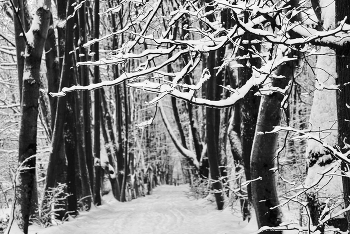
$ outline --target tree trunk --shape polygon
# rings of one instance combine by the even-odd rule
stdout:
[[[25,18],[25,7],[27,4],[26,0],[14,0],[13,3],[16,8],[16,10],[14,13],[14,20],[15,40],[16,46],[17,68],[19,84],[20,103],[22,103],[22,98],[23,76],[25,62],[25,59],[23,55],[25,51],[26,45],[25,37],[23,35],[28,29],[26,26],[28,21],[29,20]]]
[[[96,159],[100,161],[100,92],[97,88],[94,92],[94,112],[95,116],[94,121],[94,155]],[[99,161],[99,165],[95,163],[95,184],[94,199],[95,205],[101,205],[101,166]],[[99,5],[99,0],[95,0],[94,23],[94,35],[95,39],[99,39],[99,27],[100,23],[99,10],[100,6]],[[95,65],[94,70],[94,83],[100,83],[100,74],[99,67]],[[95,61],[99,61],[99,42],[94,43],[94,50],[95,54],[94,55]]]
[[[115,98],[116,108],[115,119],[116,123],[117,143],[116,141],[118,150],[116,153],[117,158],[118,178],[119,185],[122,185],[123,180],[123,176],[122,172],[124,171],[124,156],[123,152],[122,135],[122,122],[123,124],[122,115],[122,98],[119,86],[115,86]],[[114,75],[116,78],[118,75],[117,70],[118,72],[117,66],[115,66]]]
[[[254,181],[251,185],[252,196],[252,200],[255,210],[259,229],[264,226],[277,227],[282,221],[282,214],[280,208],[273,208],[279,204],[275,176],[275,161],[278,142],[278,133],[265,133],[273,130],[274,126],[278,126],[280,124],[281,114],[280,106],[284,96],[279,93],[275,92],[271,94],[263,96],[261,100],[255,135],[251,158],[251,179],[256,179],[261,177],[261,180]],[[289,78],[293,75],[293,63],[287,63],[282,65],[276,73],[278,75],[282,75]],[[288,79],[284,78],[272,80],[272,87],[285,88],[288,83]],[[264,231],[267,233],[283,233],[280,231]],[[281,54],[277,54],[276,59],[280,59]]]
[[[277,147],[278,133],[270,133],[264,134],[264,132],[271,131],[273,127],[278,125],[280,120],[280,105],[282,98],[277,96],[280,95],[275,93],[270,96],[264,96],[261,101],[255,137],[253,147],[251,161],[251,179],[263,178],[259,181],[253,182],[251,186],[252,196],[252,200],[255,210],[259,229],[263,226],[277,227],[282,221],[282,215],[279,208],[271,209],[273,207],[279,204],[277,195],[275,175],[273,169],[275,166],[275,155]],[[283,232],[268,231],[264,231],[267,233],[281,233]],[[258,133],[262,131],[262,135]]]
[[[63,124],[63,134],[65,149],[67,160],[67,192],[71,195],[68,198],[68,212],[73,215],[77,213],[77,197],[76,192],[75,169],[75,163],[78,152],[76,129],[77,125],[74,111],[77,97],[76,98],[77,93],[71,93],[63,97],[61,97],[58,101],[57,117],[61,107],[66,110],[64,115],[60,116]],[[73,37],[69,34],[65,34],[65,45],[64,60],[62,70],[61,84],[60,87],[68,87],[74,85],[74,70],[72,69],[73,65],[73,54],[69,53],[73,50]],[[66,32],[73,32],[74,22],[74,18],[70,18],[66,24]],[[67,17],[71,15],[74,10],[74,6],[72,6],[74,0],[70,0],[67,4],[68,11],[67,12]],[[59,121],[56,116],[56,122]]]
[[[55,32],[54,31],[53,18],[51,14],[50,25],[48,32],[48,36],[45,45],[46,64],[47,76],[48,88],[48,92],[58,92],[60,80],[60,71],[61,67],[59,67],[57,49]],[[57,102],[57,98],[53,97],[50,96],[49,99],[50,103],[51,115],[51,122],[52,132],[54,129],[55,120],[56,114]]]
[[[76,100],[75,101],[75,105],[73,111],[75,115],[76,130],[77,138],[76,140],[78,149],[76,165],[76,176],[75,174],[76,179],[77,191],[77,197],[80,202],[81,206],[88,210],[91,208],[92,198],[92,194],[89,173],[88,174],[87,163],[86,153],[85,136],[84,117],[83,108],[84,106],[81,93],[76,92],[75,95]],[[73,83],[76,85],[76,82]]]
[[[73,92],[67,95],[66,100],[66,108],[67,108],[65,121],[64,126],[64,132],[65,150],[68,164],[67,169],[67,192],[71,195],[68,198],[68,212],[73,215],[77,214],[77,199],[76,172],[76,161],[78,156],[77,133],[77,125],[74,112],[75,108],[74,107],[76,103],[77,99],[77,93]],[[72,74],[73,72],[68,71],[67,73],[63,72],[63,74],[66,74],[67,79],[73,79],[74,74]],[[65,60],[65,66],[72,65],[74,64]],[[66,49],[70,47],[69,45],[66,45]],[[70,85],[74,85],[71,82]]]
[[[91,130],[91,119],[90,121],[91,113],[90,111],[91,107],[91,99],[90,92],[85,91],[82,94],[83,113],[84,125],[85,143],[85,147],[86,163],[89,177],[90,185],[90,190],[93,191],[93,183],[94,179],[93,162]],[[80,33],[79,31],[80,36],[79,53],[84,56],[79,56],[81,62],[87,61],[88,56],[86,49],[82,45],[86,43],[87,41],[86,18],[87,16],[86,3],[83,3],[83,6],[79,10],[79,25]],[[79,68],[81,80],[80,81],[82,85],[86,86],[90,84],[89,77],[88,66],[80,66]]]
[[[107,154],[109,164],[113,169],[113,175],[112,172],[109,168],[108,171],[108,172],[110,183],[112,188],[113,196],[118,200],[120,200],[120,189],[119,184],[117,178],[117,168],[115,160],[113,154],[114,151],[111,150],[110,143],[112,142],[109,142],[107,131],[105,126],[103,123],[103,121],[100,121],[101,125],[102,132],[104,140],[106,152]],[[103,106],[103,111],[101,107],[101,117],[110,114],[105,110],[105,106]],[[103,100],[103,95],[102,98]]]
[[[31,213],[31,209],[33,205],[32,200],[33,191],[36,187],[35,183],[36,179],[36,158],[35,158],[37,147],[37,124],[39,108],[40,67],[42,55],[50,21],[51,1],[47,0],[38,4],[34,16],[34,21],[29,30],[26,34],[26,38],[32,38],[32,43],[26,44],[26,52],[28,55],[25,59],[25,65],[23,73],[19,75],[19,82],[23,76],[22,99],[22,114],[20,123],[19,146],[19,155],[18,160],[19,166],[16,174],[17,180],[15,190],[15,199],[13,216],[7,232],[11,232],[11,227],[13,220],[23,233],[28,233],[29,217]]]
[[[310,134],[322,139],[322,141],[332,146],[337,144],[338,136],[338,126],[336,114],[336,90],[319,89],[321,84],[328,86],[335,85],[336,69],[336,58],[333,50],[326,47],[321,47],[318,52],[315,75],[316,79],[315,84],[316,90],[314,91],[312,104],[309,121]],[[306,193],[312,224],[315,226],[319,225],[320,207],[322,203],[326,202],[325,196],[313,185],[318,182],[317,186],[321,187],[323,191],[329,190],[327,185],[331,184],[331,192],[340,195],[343,191],[335,191],[334,188],[341,190],[341,177],[334,177],[331,181],[327,178],[322,179],[321,173],[329,167],[333,162],[331,154],[324,148],[322,144],[312,139],[308,139],[307,142],[306,154],[308,161],[307,175],[305,179],[305,186],[312,187],[306,191]],[[319,19],[320,26],[326,28],[334,27],[335,23],[335,19],[333,16],[333,22],[326,23],[321,21],[321,15],[327,14],[331,19],[334,14],[334,4],[326,4],[323,2],[319,2],[324,7],[318,8],[313,1],[313,5]],[[324,232],[324,225],[317,227],[322,232]]]
[[[125,124],[125,133],[124,156],[124,174],[121,189],[121,196],[120,201],[125,202],[126,200],[126,183],[127,177],[129,174],[128,154],[128,149],[129,139],[128,134],[129,136],[128,130],[129,130],[128,126],[129,122],[128,99],[128,94],[126,86],[126,82],[123,83],[124,95],[124,104]]]
[[[116,106],[115,115],[116,137],[117,137],[116,142],[116,149],[117,151],[115,152],[117,159],[117,165],[118,173],[117,177],[119,186],[120,185],[122,185],[123,177],[122,172],[124,169],[124,158],[123,154],[122,135],[122,107],[121,94],[119,85],[115,86],[114,85],[115,96],[115,100]],[[117,26],[115,14],[112,14],[111,17],[113,32],[114,32],[118,31]],[[113,78],[116,79],[119,77],[118,65],[114,65],[112,66],[113,72]],[[118,24],[120,28],[123,28],[123,16],[122,18],[123,13],[121,9],[118,13],[119,17],[119,24]],[[118,48],[118,41],[116,35],[113,35],[113,48],[114,50]],[[124,44],[123,34],[122,32],[120,41],[121,40],[120,44]],[[113,7],[112,2],[108,0],[109,7]]]
[[[101,121],[101,125],[103,136],[105,140],[106,147],[109,164],[113,167],[115,173],[113,179],[111,175],[110,177],[110,181],[112,186],[114,198],[115,197],[119,202],[120,198],[120,187],[119,182],[117,179],[117,171],[116,158],[114,155],[118,153],[118,151],[115,139],[115,135],[112,126],[112,122],[110,114],[108,109],[107,102],[105,98],[104,90],[102,88],[101,91],[101,102],[102,100],[101,117],[106,121]],[[111,144],[112,152],[109,146],[107,146],[107,144]],[[107,122],[107,131],[106,129],[106,125],[105,127],[104,122]],[[110,137],[111,142],[108,141]],[[109,137],[108,139],[108,134],[109,132]]]
[[[250,171],[251,173],[250,164],[251,154],[254,137],[258,115],[259,106],[260,102],[260,97],[254,95],[256,90],[250,90],[246,95],[240,102],[240,110],[241,130],[240,128],[241,135],[240,135],[242,147],[242,156],[246,181],[251,179]],[[260,67],[260,63],[258,59],[254,59],[250,58],[249,61],[250,66],[247,65],[248,60],[246,59],[240,61],[240,63],[246,67],[238,68],[238,78],[239,76],[238,85],[239,87],[243,85],[251,78],[252,74],[252,66]],[[251,185],[249,184],[247,188],[248,192],[248,199],[250,203],[252,198],[251,189]],[[253,40],[252,36],[247,33],[242,38],[242,40]],[[245,50],[243,51],[239,49],[238,51],[238,55],[243,56],[247,56],[248,52]],[[243,48],[248,49],[250,45],[243,45]]]
[[[50,153],[46,178],[46,182],[44,200],[41,205],[46,206],[46,196],[48,191],[60,184],[66,183],[67,175],[67,162],[65,154],[65,149],[63,137],[63,131],[66,112],[66,97],[59,97],[58,99],[54,98],[50,98],[50,104],[53,109],[51,109],[53,132],[51,143],[52,149]],[[51,50],[47,54],[46,62],[48,73],[47,72],[48,78],[49,91],[56,92],[58,91],[59,87],[67,87],[68,81],[67,79],[58,78],[60,77],[64,71],[63,66],[63,62],[58,62],[57,68],[52,62],[57,63],[57,58],[63,61],[66,41],[65,32],[66,27],[73,27],[70,19],[64,27],[58,27],[58,40],[59,42],[58,46],[59,56],[53,59],[55,49],[53,49],[55,39],[53,34],[49,34],[45,46],[47,47],[46,50]],[[67,1],[58,1],[57,6],[58,16],[60,20],[65,20],[67,16],[66,7],[68,3]],[[54,208],[60,208],[61,210],[56,213],[58,219],[63,219],[66,212],[66,202],[62,202],[62,206]],[[49,28],[49,33],[52,31]]]
[[[349,123],[350,115],[350,111],[349,107],[350,99],[350,86],[348,85],[350,81],[350,66],[349,68],[350,60],[350,47],[347,43],[344,48],[338,49],[336,51],[336,70],[338,77],[337,81],[339,86],[339,89],[337,93],[337,103],[338,125],[338,129],[339,133],[338,138],[338,144],[342,150],[343,148],[344,153],[349,150],[346,144],[350,144],[350,121]],[[344,0],[335,0],[336,25],[346,17],[347,17],[346,23],[349,24],[350,20],[350,6],[348,1]],[[345,207],[348,207],[350,204],[350,179],[347,175],[342,177]],[[349,165],[342,161],[342,173],[348,173],[349,169]],[[350,212],[346,211],[346,216],[348,223],[348,230],[350,230]]]

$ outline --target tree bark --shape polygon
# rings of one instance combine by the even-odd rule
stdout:
[[[23,34],[28,30],[27,23],[28,19],[25,18],[25,6],[27,5],[26,0],[14,0],[13,3],[16,9],[15,8],[14,15],[14,19],[15,41],[16,46],[17,68],[19,84],[20,103],[22,103],[22,98],[23,76],[25,62],[25,59],[23,55],[25,51],[26,47],[26,40]]]
[[[123,176],[122,172],[124,169],[124,158],[123,154],[122,133],[122,106],[121,93],[119,85],[115,86],[114,85],[116,107],[115,114],[116,138],[117,136],[116,143],[116,147],[117,151],[115,152],[117,159],[117,163],[118,173],[117,177],[119,185],[121,185],[123,180]],[[118,29],[117,28],[116,18],[114,14],[113,13],[111,18],[113,30],[115,33]],[[119,19],[119,27],[123,29],[123,12],[121,9],[118,13]],[[116,80],[119,76],[119,72],[118,67],[117,65],[113,65],[113,76]],[[118,42],[117,38],[114,34],[113,37],[113,48],[111,49],[117,49],[118,47]],[[124,37],[122,32],[120,39],[122,41],[119,43],[123,44],[124,42]],[[111,8],[112,4],[109,0],[109,5]]]
[[[57,112],[56,123],[58,120],[58,114],[63,114],[60,115],[63,126],[63,133],[64,143],[67,160],[67,191],[70,195],[68,198],[68,212],[73,215],[77,214],[77,195],[75,175],[76,163],[76,159],[78,154],[77,135],[77,126],[75,114],[74,112],[77,99],[77,93],[70,93],[70,94],[60,98],[58,101],[58,107]],[[68,87],[74,85],[74,70],[72,69],[74,60],[73,56],[75,56],[70,52],[74,50],[73,45],[73,36],[67,33],[65,37],[64,59],[61,76],[61,83],[60,88],[64,87]],[[74,18],[69,16],[73,15],[74,8],[73,4],[74,0],[69,0],[67,4],[67,14],[66,32],[73,32],[74,22]],[[58,113],[61,111],[66,113]],[[64,111],[60,109],[66,109]],[[56,129],[60,131],[62,129]],[[57,133],[59,136],[59,132]]]
[[[212,180],[212,187],[214,191],[217,206],[218,210],[222,210],[224,205],[223,189],[221,180],[220,179],[221,176],[219,166],[220,155],[219,148],[219,139],[220,117],[220,111],[221,110],[207,107],[206,110],[206,124],[207,146],[207,151],[209,163],[211,182]],[[211,76],[207,83],[206,97],[210,100],[218,100],[220,90],[218,85],[220,84],[219,78],[216,77],[214,69],[216,64],[216,59],[217,59],[215,51],[210,51],[207,61],[207,66],[209,70]],[[206,6],[206,12],[210,12],[213,8],[210,1],[206,0],[205,2],[209,5]],[[214,21],[213,13],[207,16],[207,17],[210,22]]]
[[[51,14],[50,21],[50,26],[48,32],[48,36],[45,45],[46,64],[48,88],[48,92],[58,92],[60,80],[60,71],[61,67],[59,67],[58,59],[58,55],[56,42],[56,38],[54,30],[53,19],[52,15]],[[54,130],[54,126],[56,114],[57,102],[57,98],[51,97],[50,95],[49,99],[51,112],[51,125],[52,131]]]
[[[90,185],[90,190],[93,191],[93,183],[94,179],[93,162],[92,146],[91,123],[91,118],[90,120],[91,114],[90,110],[91,108],[91,99],[90,92],[83,92],[82,95],[83,112],[85,141],[85,149],[86,163],[89,177]],[[81,45],[86,44],[87,40],[86,19],[87,15],[86,3],[83,3],[83,6],[79,10],[79,30],[80,28],[79,35],[80,40],[79,49],[79,53],[84,56],[79,56],[81,62],[87,61],[88,56],[86,49]],[[79,66],[80,75],[81,79],[80,80],[81,84],[86,86],[90,84],[88,68],[87,66]]]
[[[24,234],[28,233],[29,219],[31,209],[33,205],[32,200],[33,191],[36,187],[36,158],[35,158],[37,147],[37,124],[39,108],[40,67],[43,50],[48,31],[50,21],[51,1],[47,0],[37,6],[34,16],[35,20],[26,34],[26,38],[31,38],[26,45],[26,53],[28,54],[25,60],[25,67],[21,74],[19,72],[19,82],[22,82],[20,77],[23,77],[22,98],[22,103],[21,107],[22,113],[20,124],[19,144],[18,171],[16,174],[17,179],[15,191],[15,200],[13,213],[13,217],[15,222]],[[10,223],[8,232],[12,231]]]
[[[346,144],[350,144],[350,121],[349,123],[350,115],[350,111],[349,107],[350,99],[349,92],[350,94],[350,89],[349,85],[350,79],[350,45],[346,44],[344,48],[336,50],[336,70],[338,77],[337,82],[339,86],[339,89],[337,93],[337,104],[338,126],[338,144],[344,153],[349,150]],[[350,6],[348,1],[344,0],[335,0],[335,8],[336,24],[341,21],[347,16],[346,24],[350,24]],[[342,178],[345,207],[348,207],[350,204],[350,178],[344,175]],[[349,165],[342,161],[342,173],[348,173],[349,169]],[[350,212],[346,211],[346,216],[348,223],[348,229],[350,232]]]
[[[101,93],[102,109],[100,110],[103,110],[101,117],[106,121],[101,121],[101,127],[103,132],[103,136],[105,140],[105,144],[108,144],[108,142],[110,138],[111,149],[112,147],[113,151],[109,153],[107,152],[109,164],[114,168],[115,172],[116,172],[114,176],[117,177],[117,172],[116,157],[112,156],[118,153],[117,143],[116,143],[114,131],[113,130],[112,121],[109,110],[108,109],[107,102],[105,97],[105,93],[103,89],[100,89]],[[120,187],[119,182],[115,177],[111,182],[114,194],[114,196],[119,202],[121,196],[120,191]],[[105,126],[102,122],[107,122],[107,131]],[[110,148],[108,145],[108,149],[110,150]],[[109,138],[108,140],[108,136],[109,134]]]
[[[128,95],[126,86],[126,82],[123,83],[124,95],[124,104],[125,124],[125,135],[124,154],[124,174],[121,189],[121,196],[120,201],[125,202],[126,200],[126,181],[127,177],[129,174],[128,153],[129,135],[128,131],[129,131],[128,125],[129,123],[128,99],[127,97]]]
[[[108,159],[109,164],[113,169],[113,175],[111,170],[108,170],[108,173],[111,186],[114,197],[118,200],[120,200],[120,187],[117,178],[117,168],[115,158],[113,154],[113,152],[115,153],[116,151],[112,151],[111,148],[111,143],[114,145],[113,143],[109,141],[108,135],[106,127],[103,123],[103,121],[99,121],[101,122],[101,127],[104,140],[105,144],[105,147]],[[110,114],[109,113],[105,108],[106,108],[103,104],[103,108],[101,108],[101,117],[104,116],[106,120],[106,116]],[[103,96],[100,97],[103,99]]]
[[[95,116],[94,121],[94,155],[96,159],[100,161],[100,92],[97,88],[94,92],[94,112]],[[95,182],[94,199],[95,205],[101,205],[101,165],[95,165]],[[97,39],[99,38],[99,28],[100,22],[99,11],[100,9],[99,0],[95,0],[94,23],[94,38]],[[99,67],[95,65],[94,70],[94,83],[100,83],[100,74]],[[94,53],[95,51],[94,57],[95,61],[99,61],[99,44],[97,41],[94,45]]]
[[[66,112],[66,97],[59,97],[55,102],[53,97],[50,103],[53,109],[51,109],[53,132],[51,141],[52,151],[50,151],[46,180],[44,200],[42,204],[46,206],[46,197],[48,190],[53,188],[60,184],[66,183],[67,177],[67,162],[65,154],[65,148],[63,136],[63,131]],[[48,81],[49,91],[57,92],[60,87],[67,87],[68,83],[68,79],[61,79],[65,76],[60,77],[65,70],[63,66],[63,60],[65,56],[65,43],[66,45],[65,31],[66,27],[73,28],[71,21],[70,19],[64,27],[58,27],[58,50],[59,54],[58,59],[62,62],[58,62],[57,67],[51,62],[57,63],[57,53],[55,59],[51,56],[54,56],[54,34],[49,34],[45,45],[47,50],[50,50],[50,53],[47,53],[47,57],[46,64],[51,66],[48,70],[48,77],[51,81]],[[57,4],[58,16],[60,20],[66,19],[67,11],[66,7],[69,1],[58,1]],[[61,207],[58,208],[62,209],[56,213],[58,219],[63,219],[66,212],[66,206],[64,201]],[[53,31],[49,29],[49,33]],[[57,82],[60,84],[56,84],[56,78]],[[49,77],[50,74],[53,77]]]
[[[257,179],[261,176],[261,180],[254,181],[251,185],[252,196],[252,200],[255,210],[259,229],[264,226],[277,227],[282,221],[282,213],[280,208],[272,208],[279,204],[275,176],[275,162],[278,140],[278,133],[265,133],[273,130],[274,126],[278,126],[280,124],[281,114],[280,106],[284,96],[279,93],[275,92],[271,94],[263,96],[261,100],[255,135],[251,157],[251,179]],[[282,65],[276,73],[278,75],[282,75],[289,78],[293,75],[293,63],[287,63]],[[288,83],[288,79],[284,78],[271,80],[273,87],[285,88]],[[264,231],[267,233],[283,233],[280,231]],[[277,52],[277,59],[279,59],[282,55]]]
[[[244,169],[246,180],[250,180],[251,178],[250,171],[251,173],[250,164],[250,160],[252,148],[256,126],[260,101],[260,97],[254,95],[256,90],[250,90],[246,95],[240,102],[240,110],[241,130],[240,128],[241,135],[240,135],[242,147],[242,154]],[[241,60],[240,63],[246,67],[238,68],[238,78],[239,76],[238,87],[244,84],[252,77],[252,68],[251,66],[260,67],[260,63],[258,59],[254,59],[250,58],[248,62],[252,65],[249,67],[247,65],[248,60]],[[241,56],[247,56],[248,54],[247,50],[249,45],[243,46],[244,50],[238,50],[238,54]],[[249,184],[247,188],[248,190],[248,199],[250,203],[252,198],[251,189],[251,185]],[[252,36],[247,33],[242,38],[242,40],[253,40]]]
[[[336,81],[336,60],[334,51],[326,47],[321,47],[318,52],[315,75],[316,79],[315,84],[316,90],[314,91],[309,121],[310,134],[320,138],[324,142],[332,146],[337,144],[338,136],[338,126],[336,113],[337,113],[336,90],[318,89],[321,84],[328,86],[335,85]],[[310,187],[306,192],[311,221],[313,226],[318,226],[318,230],[324,233],[324,225],[319,225],[319,218],[321,214],[320,209],[320,205],[326,201],[324,195],[320,196],[319,189],[312,185],[318,182],[318,186],[323,188],[322,191],[328,191],[328,184],[332,184],[332,193],[340,194],[343,191],[334,191],[335,186],[341,190],[341,177],[333,177],[331,181],[327,178],[322,179],[321,172],[331,165],[332,161],[332,155],[324,148],[322,144],[312,139],[307,139],[306,155],[308,159],[307,175],[305,179],[305,186]],[[333,16],[333,22],[325,22],[321,20],[321,15],[327,14],[331,19],[334,14],[334,4],[327,4],[323,2],[319,2],[322,6],[317,14],[317,6],[313,5],[319,19],[319,26],[327,28],[334,27],[335,23],[335,19]]]

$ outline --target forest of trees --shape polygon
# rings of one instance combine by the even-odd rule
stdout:
[[[288,229],[324,233],[330,227],[343,231],[350,230],[350,181],[349,177],[350,99],[350,36],[350,2],[345,0],[163,0],[9,0],[0,2],[1,15],[0,30],[0,205],[13,208],[6,226],[9,234],[15,225],[24,233],[28,233],[28,226],[34,222],[46,226],[63,222],[69,216],[76,216],[92,207],[101,205],[101,196],[110,190],[116,200],[126,202],[151,193],[155,185],[170,184],[180,178],[173,173],[179,157],[183,179],[200,196],[213,195],[218,210],[222,210],[234,201],[240,201],[242,218],[250,220],[254,211],[259,229],[265,233],[280,233]],[[300,213],[299,224],[284,224],[282,206],[294,206]]]

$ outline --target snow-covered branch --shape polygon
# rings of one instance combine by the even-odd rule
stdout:
[[[240,88],[236,89],[232,89],[231,96],[225,99],[221,100],[210,100],[203,98],[199,98],[194,96],[194,92],[183,92],[177,89],[173,85],[165,83],[162,84],[149,81],[144,81],[139,83],[135,83],[129,84],[129,86],[142,89],[148,91],[158,93],[163,97],[168,94],[175,97],[185,100],[193,104],[206,106],[211,107],[221,108],[228,107],[233,105],[239,100],[243,98],[250,91],[253,86],[262,85],[270,77],[271,73],[284,63],[295,60],[295,58],[281,57],[279,59],[273,60],[268,61],[262,68],[253,70],[253,74],[251,78]],[[208,74],[202,76],[202,79],[198,82],[201,84],[210,77]],[[189,89],[194,88],[199,89],[196,87],[188,86]],[[159,96],[156,100],[160,100]]]
[[[61,92],[55,93],[50,93],[51,96],[56,97],[65,96],[67,92],[69,92],[81,90],[89,90],[89,91],[104,87],[105,86],[110,86],[117,85],[123,82],[123,81],[138,77],[142,77],[143,76],[159,70],[169,64],[175,61],[181,56],[189,52],[188,50],[182,50],[158,66],[153,67],[138,72],[128,73],[124,73],[117,78],[117,79],[109,81],[104,81],[100,83],[88,85],[88,86],[77,85],[67,88],[69,87],[62,88]]]
[[[291,127],[277,126],[269,133],[272,133],[282,131],[289,131],[297,133],[301,135],[301,137],[308,139],[312,139],[320,143],[325,148],[335,157],[349,164],[350,164],[350,159],[347,157],[350,155],[350,151],[349,151],[345,153],[340,152],[339,150],[335,148],[323,141],[319,138],[307,132],[309,131],[305,130],[299,130]]]
[[[193,166],[195,166],[196,169],[199,169],[199,163],[196,157],[195,153],[183,147],[181,143],[178,140],[168,120],[167,119],[162,106],[161,102],[159,102],[158,108],[159,108],[164,124],[174,144],[181,154],[188,159]]]

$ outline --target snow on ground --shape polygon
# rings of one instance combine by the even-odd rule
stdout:
[[[164,185],[155,188],[152,195],[137,199],[130,202],[120,203],[108,197],[104,205],[94,208],[89,212],[85,212],[73,220],[65,223],[59,226],[55,226],[44,229],[34,226],[30,226],[30,234],[65,234],[69,233],[80,234],[166,234],[227,234],[225,233],[248,234],[253,233],[257,231],[257,227],[256,222],[243,222],[239,214],[233,215],[228,207],[225,211],[218,211],[214,203],[203,199],[199,200],[190,199],[185,195],[189,190],[188,185],[173,186]]]

